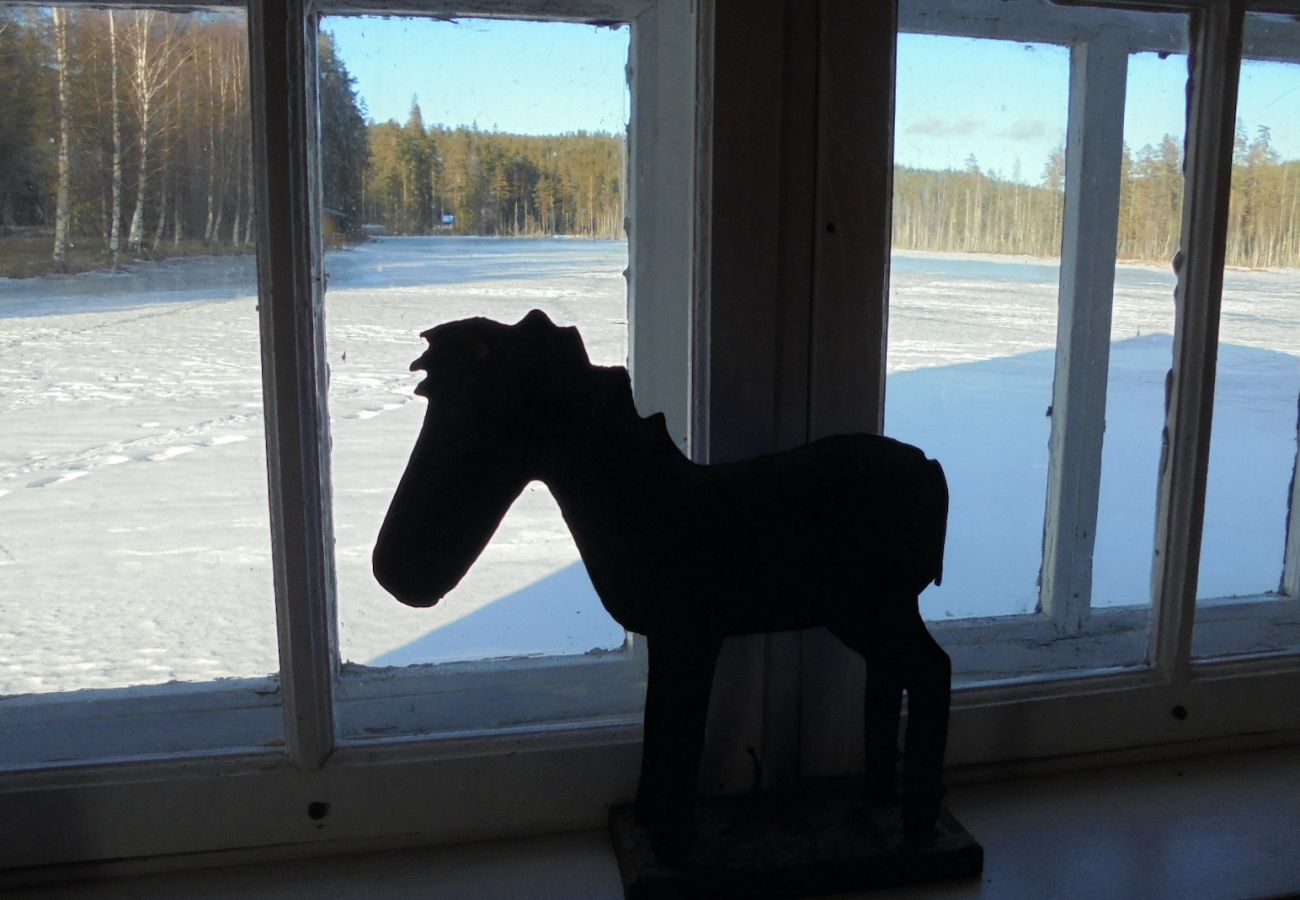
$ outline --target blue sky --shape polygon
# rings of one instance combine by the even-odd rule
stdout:
[[[369,116],[377,121],[406,121],[414,95],[418,97],[425,124],[477,125],[482,129],[528,134],[549,134],[581,130],[621,133],[626,127],[629,112],[625,78],[629,39],[628,27],[614,29],[572,24],[474,20],[451,22],[428,19],[360,17],[327,17],[322,28],[334,34],[338,52],[357,82],[356,87],[368,106]]]
[[[1037,183],[1050,153],[1063,142],[1066,124],[1066,90],[1069,56],[1064,47],[920,35],[902,34],[898,43],[895,158],[899,165],[930,169],[963,168],[968,156],[974,155],[982,170]]]
[[[425,122],[531,134],[577,131],[622,132],[627,121],[629,100],[624,78],[629,30],[570,24],[508,21],[330,17],[325,21],[373,119],[405,121],[414,97],[418,97]],[[961,169],[973,153],[983,170],[1039,184],[1049,154],[1064,141],[1067,106],[1068,50],[1059,46],[903,34],[899,37],[896,160],[902,166]],[[1125,120],[1125,139],[1134,152],[1169,133],[1182,137],[1186,58],[1141,53],[1131,60]],[[1300,158],[1300,67],[1248,62],[1243,70],[1238,112],[1252,138],[1262,123],[1271,127],[1274,146],[1287,158]]]
[[[996,169],[1003,177],[1014,177],[1018,165],[1022,182],[1039,183],[1047,156],[1064,141],[1067,114],[1069,51],[1061,46],[903,34],[899,37],[898,56],[896,159],[899,164],[928,168],[962,168],[967,156],[973,153],[985,171]],[[1186,56],[1140,53],[1130,59],[1125,105],[1124,139],[1135,154],[1146,144],[1157,145],[1166,133],[1182,140],[1185,111]],[[1272,144],[1287,158],[1300,158],[1300,67],[1248,61],[1243,65],[1238,114],[1252,139],[1261,123],[1272,128]],[[961,77],[936,77],[935,73],[961,71]]]

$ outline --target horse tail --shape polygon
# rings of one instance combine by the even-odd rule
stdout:
[[[932,561],[933,582],[937,586],[942,583],[949,500],[949,492],[945,474],[940,463],[936,460],[927,460],[928,468],[927,472],[925,506],[933,508],[933,515],[930,519],[933,530],[927,537],[928,546],[933,549],[935,556]]]

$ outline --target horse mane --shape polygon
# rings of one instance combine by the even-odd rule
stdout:
[[[625,366],[599,366],[591,363],[576,328],[556,326],[544,312],[535,309],[511,326],[481,316],[442,324],[421,333],[429,346],[410,366],[412,371],[423,370],[450,383],[464,383],[475,363],[500,358],[520,367],[525,377],[563,389],[570,400],[589,412],[592,419],[618,428],[643,431],[647,439],[667,431],[663,414],[641,417],[635,406],[630,375]],[[417,394],[425,395],[426,386],[424,382],[415,389]]]

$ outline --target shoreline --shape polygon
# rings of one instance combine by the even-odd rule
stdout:
[[[1059,257],[1036,256],[1024,254],[1002,254],[979,251],[945,251],[902,249],[894,249],[892,253],[916,258],[997,263],[1035,265],[1059,267],[1061,261]],[[1172,275],[1172,263],[1163,263],[1153,260],[1117,260],[1116,265],[1121,268],[1153,270]],[[1254,269],[1243,269],[1243,271],[1259,272],[1288,270]],[[1229,265],[1226,269],[1234,269]]]
[[[925,259],[1035,265],[1054,267],[1060,266],[1060,257],[1045,257],[1022,254],[1001,254],[978,251],[946,251],[893,248],[890,254]],[[1172,261],[1164,262],[1155,260],[1117,259],[1116,264],[1118,268],[1154,271],[1173,276]],[[1256,268],[1226,264],[1223,271],[1240,273],[1283,275],[1294,273],[1300,278],[1300,267],[1260,267]]]
[[[53,271],[13,276],[0,275],[0,285],[27,282],[42,278],[73,279],[83,275],[102,274],[138,274],[149,268],[195,260],[239,259],[257,255],[254,249],[236,251],[162,254],[154,258],[138,257],[124,263],[116,271],[108,266],[61,273]],[[891,248],[891,254],[908,258],[1059,267],[1061,258],[1010,253],[1003,254],[980,251],[950,251],[898,248]],[[626,238],[592,237],[572,235],[372,235],[368,240],[350,243],[344,248],[326,248],[326,254],[388,240],[412,238],[463,238],[538,241],[549,240],[608,242],[626,242]],[[1163,262],[1154,260],[1122,259],[1116,261],[1117,268],[1146,271],[1173,276],[1172,261]],[[1300,267],[1252,267],[1225,265],[1224,272],[1249,274],[1284,275],[1293,274],[1300,279]],[[214,249],[206,246],[205,252]]]

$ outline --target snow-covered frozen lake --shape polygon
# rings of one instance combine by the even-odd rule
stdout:
[[[267,674],[277,668],[267,515],[254,268],[251,259],[224,258],[141,264],[131,272],[0,282],[0,694]],[[423,349],[418,333],[434,324],[476,314],[513,322],[534,306],[581,329],[594,362],[613,365],[626,359],[625,244],[616,242],[394,237],[328,255],[327,317],[340,636],[344,659],[378,665],[584,651],[619,646],[623,636],[596,600],[552,501],[543,489],[528,489],[464,583],[434,610],[407,610],[378,588],[369,574],[369,550],[424,413],[407,364]],[[1033,261],[898,253],[894,265],[886,430],[942,460],[952,482],[952,517],[944,585],[922,597],[929,617],[1003,614],[1034,608],[1040,552],[1055,322],[1056,267]],[[1286,488],[1294,461],[1300,349],[1295,307],[1300,273],[1229,273],[1202,591],[1207,596],[1273,590],[1281,570]],[[1163,390],[1172,326],[1172,276],[1158,268],[1124,267],[1118,278],[1094,602],[1124,605],[1146,601]]]
[[[935,254],[895,254],[892,270],[886,432],[921,447],[944,464],[952,492],[944,584],[923,593],[922,608],[929,619],[1027,612],[1036,608],[1042,547],[1059,272],[1057,266],[1034,260]],[[1281,581],[1289,485],[1296,458],[1297,401],[1300,397],[1300,270],[1249,272],[1226,272],[1199,596],[1209,598],[1276,592]],[[1174,314],[1172,271],[1154,266],[1119,266],[1115,285],[1100,499],[1093,570],[1093,607],[1149,604],[1165,376],[1171,363]]]

